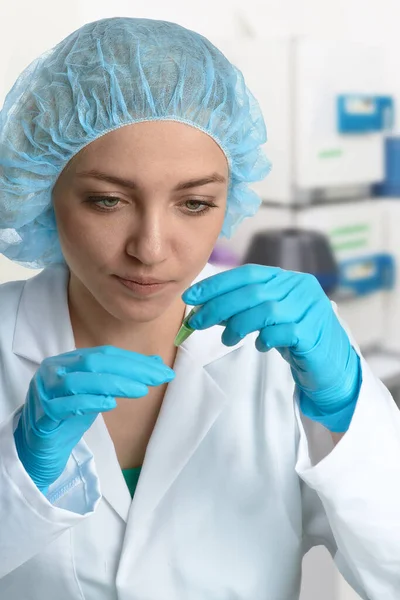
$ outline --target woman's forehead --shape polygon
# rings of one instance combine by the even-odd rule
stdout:
[[[195,127],[188,124],[174,121],[161,121],[140,122],[118,128],[102,136],[88,144],[81,152],[81,156],[89,156],[95,154],[119,151],[123,151],[135,148],[162,152],[165,148],[180,150],[183,156],[189,151],[194,150],[198,152],[206,151],[223,152],[214,139],[208,134]]]
[[[224,153],[212,138],[204,133],[184,124],[169,123],[143,123],[122,128],[108,134],[94,141],[88,145],[69,162],[68,171],[72,176],[76,176],[83,172],[90,172],[111,173],[125,178],[133,171],[140,171],[145,176],[163,170],[169,174],[188,172],[190,178],[211,176],[214,171],[220,173],[221,177],[226,177],[228,169],[227,160]]]

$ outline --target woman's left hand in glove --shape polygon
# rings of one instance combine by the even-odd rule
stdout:
[[[320,422],[333,432],[343,432],[348,429],[358,397],[361,385],[361,368],[359,358],[335,313],[331,303],[315,277],[309,274],[288,271],[275,267],[256,265],[247,265],[219,273],[197,283],[184,292],[183,299],[186,304],[200,307],[188,324],[195,329],[205,329],[215,325],[223,325],[222,342],[228,346],[233,346],[250,333],[259,331],[255,346],[261,353],[275,348],[290,365],[294,380],[300,391],[300,409],[310,418]]]

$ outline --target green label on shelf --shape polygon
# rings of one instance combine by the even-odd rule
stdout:
[[[356,240],[347,242],[332,244],[333,251],[351,250],[364,247],[368,245],[368,241],[365,239],[358,239],[360,240]]]
[[[323,150],[318,153],[318,158],[323,159],[329,159],[342,157],[343,153],[342,149],[338,148],[332,148],[334,149],[329,149]]]
[[[355,224],[346,226],[338,227],[330,231],[329,234],[332,237],[356,234],[369,232],[371,227],[367,224]]]

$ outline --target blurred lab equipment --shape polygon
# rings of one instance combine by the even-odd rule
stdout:
[[[225,41],[223,47],[241,70],[260,105],[266,121],[268,140],[265,151],[272,162],[272,171],[264,180],[254,186],[264,202],[292,207],[311,203],[354,198],[369,197],[369,186],[381,181],[384,175],[384,143],[386,135],[391,132],[394,116],[394,102],[384,84],[384,52],[378,47],[350,42],[302,37],[281,37],[275,38]]]
[[[384,178],[382,182],[375,187],[376,193],[382,197],[380,205],[384,218],[383,222],[385,250],[393,256],[399,268],[400,262],[400,246],[399,241],[400,219],[400,136],[392,135],[386,138],[385,143]],[[384,317],[385,341],[385,349],[400,355],[400,278],[398,277],[394,287],[393,293],[387,295],[386,299]]]
[[[255,235],[252,239],[243,260],[244,263],[254,263],[269,266],[276,266],[288,270],[313,274],[318,280],[322,288],[328,296],[332,295],[337,287],[339,278],[339,269],[326,236],[318,232],[291,228],[286,229],[266,230]]]

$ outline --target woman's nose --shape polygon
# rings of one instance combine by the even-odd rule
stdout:
[[[167,258],[169,245],[168,236],[168,227],[167,220],[164,215],[154,213],[143,216],[136,224],[135,229],[128,242],[127,247],[127,253],[136,258],[142,263],[148,265],[158,264],[162,262]]]

